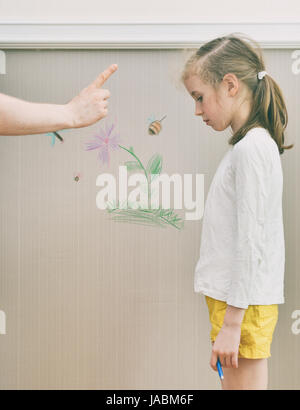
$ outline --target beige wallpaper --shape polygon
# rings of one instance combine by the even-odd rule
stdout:
[[[208,315],[203,295],[193,292],[194,269],[199,253],[202,220],[185,220],[187,209],[173,210],[184,224],[181,229],[169,223],[149,225],[141,218],[135,221],[131,214],[125,221],[111,220],[113,213],[97,208],[96,198],[101,188],[96,185],[97,176],[109,173],[118,185],[120,166],[134,160],[133,155],[123,149],[111,151],[109,164],[102,163],[96,150],[87,151],[86,147],[101,130],[113,125],[123,147],[130,148],[145,166],[155,153],[162,161],[162,172],[171,175],[192,175],[194,200],[196,193],[196,174],[204,175],[204,198],[219,162],[226,151],[230,130],[218,134],[195,117],[193,100],[176,84],[176,76],[185,56],[181,50],[6,50],[6,74],[0,76],[0,92],[32,101],[65,103],[112,63],[118,63],[119,69],[106,85],[111,93],[108,116],[97,124],[87,128],[61,131],[64,142],[56,141],[53,146],[51,135],[41,135],[1,137],[0,150],[1,227],[0,232],[0,308],[6,320],[6,334],[0,334],[0,389],[67,389],[220,389],[218,377],[209,367],[210,349]],[[295,148],[281,156],[284,174],[284,216],[286,249],[285,304],[279,306],[279,321],[275,332],[270,363],[270,389],[299,389],[300,306],[299,253],[299,210],[297,205],[299,180],[299,76],[293,55],[294,50],[265,50],[267,71],[276,78],[285,95],[289,112],[289,123],[286,134],[287,143],[295,142]],[[148,135],[149,118],[160,119],[165,116],[160,134]]]

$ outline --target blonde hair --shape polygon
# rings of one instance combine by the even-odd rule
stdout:
[[[186,62],[180,78],[182,82],[192,75],[199,75],[201,79],[204,83],[209,84],[216,90],[226,73],[234,73],[238,79],[244,83],[252,93],[253,99],[252,109],[246,122],[232,135],[228,141],[229,144],[234,145],[244,137],[249,130],[255,127],[262,127],[268,130],[270,134],[275,141],[281,154],[287,149],[293,148],[294,144],[288,146],[284,146],[284,131],[288,122],[288,115],[282,91],[279,86],[271,76],[267,74],[260,81],[258,78],[258,72],[265,71],[265,66],[262,55],[262,51],[258,43],[241,33],[232,33],[226,36],[217,38],[206,43],[199,48]]]

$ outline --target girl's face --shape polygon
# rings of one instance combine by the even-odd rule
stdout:
[[[211,126],[216,130],[221,131],[227,128],[231,125],[232,116],[231,116],[232,100],[226,96],[224,86],[221,82],[217,92],[211,85],[203,83],[197,75],[193,75],[184,80],[184,85],[189,93],[195,101],[195,115],[203,117],[203,121],[209,120],[207,125]]]

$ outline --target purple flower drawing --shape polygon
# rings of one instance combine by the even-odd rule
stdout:
[[[110,157],[110,150],[115,150],[120,149],[119,144],[120,140],[119,138],[119,134],[113,134],[113,130],[115,126],[113,123],[110,127],[106,123],[105,127],[105,131],[100,127],[99,135],[94,136],[94,141],[86,143],[86,150],[95,150],[95,149],[99,150],[98,157],[102,164],[106,164],[109,165]]]

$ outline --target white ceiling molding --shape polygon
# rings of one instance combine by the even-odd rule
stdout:
[[[130,23],[86,23],[78,22],[74,23],[24,22],[0,22],[0,49],[17,49],[30,48],[47,49],[51,48],[60,49],[78,49],[82,48],[101,49],[134,49],[157,48],[161,49],[178,48],[196,48],[205,42],[217,37],[236,32],[243,33],[257,41],[262,48],[300,48],[300,23],[198,23],[156,23],[152,22]]]

